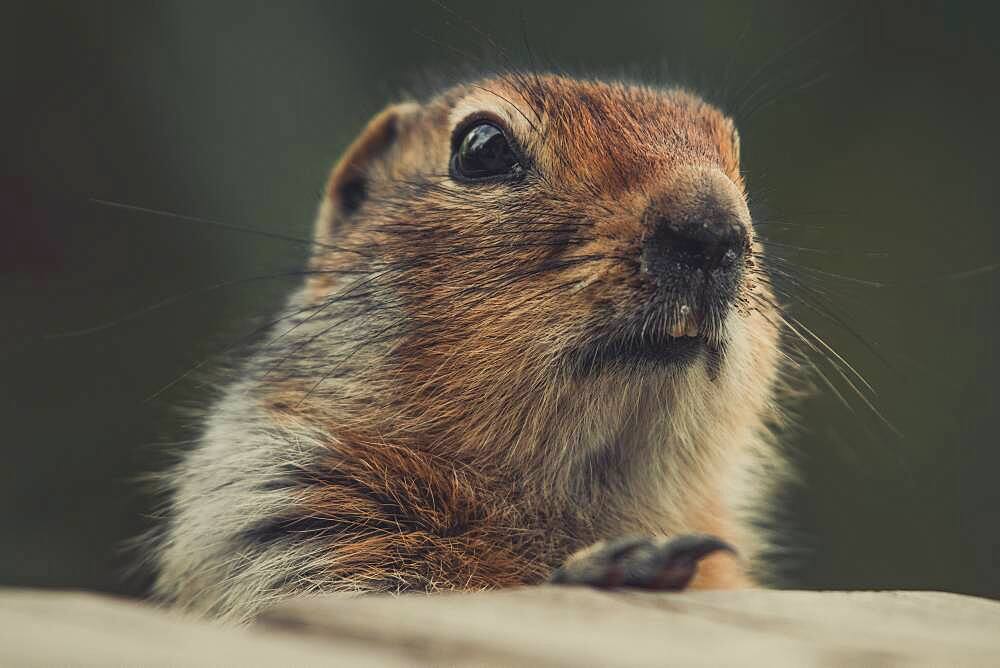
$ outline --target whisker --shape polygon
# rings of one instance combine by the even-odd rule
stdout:
[[[287,278],[299,278],[310,275],[334,273],[330,271],[315,271],[303,270],[248,277],[230,280],[217,283],[174,295],[104,323],[85,328],[49,334],[44,336],[44,340],[56,340],[66,338],[81,337],[101,332],[142,317],[172,304],[228,287],[248,284],[260,281]]]
[[[240,347],[256,336],[268,330],[282,321],[312,309],[320,307],[310,304],[292,313],[286,314],[263,325],[256,328],[233,343],[221,350],[207,356],[144,399],[148,404],[202,368],[211,361]]]
[[[884,282],[867,279],[863,279],[820,269],[806,265],[799,264],[792,261],[787,258],[772,254],[767,258],[771,262],[776,262],[785,266],[793,267],[798,270],[828,278],[832,278],[858,285],[874,288],[883,288],[888,285]]]
[[[364,254],[362,251],[346,249],[336,246],[319,242],[314,239],[298,237],[259,229],[241,226],[216,220],[131,204],[95,198],[90,198],[89,201],[99,205],[158,216],[166,217],[177,220],[196,223],[228,230],[241,232],[258,236],[312,247]]]
[[[838,364],[835,363],[828,357],[826,358],[830,365],[838,374],[851,388],[854,392],[866,405],[871,411],[877,417],[897,436],[902,436],[902,433],[897,429],[893,423],[888,420],[872,401],[848,376],[841,368]],[[810,343],[807,338],[800,335],[803,341],[807,343],[810,347],[818,352],[822,352],[814,345]],[[779,313],[779,316],[785,324],[793,330],[797,332],[796,328],[783,317]],[[838,354],[837,358],[842,359]]]

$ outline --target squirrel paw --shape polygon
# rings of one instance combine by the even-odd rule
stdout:
[[[634,588],[664,591],[680,591],[687,587],[696,573],[699,561],[706,556],[721,551],[737,554],[735,548],[728,543],[714,536],[702,534],[691,534],[672,538],[628,537],[600,542],[571,556],[564,565],[552,572],[548,583],[564,585],[581,585],[602,588]]]

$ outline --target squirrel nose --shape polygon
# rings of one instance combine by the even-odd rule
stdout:
[[[740,221],[727,219],[714,209],[694,212],[693,219],[686,216],[679,220],[667,215],[660,216],[654,221],[652,234],[646,239],[643,257],[649,271],[654,274],[698,270],[709,272],[734,266],[743,255],[747,246],[747,232]]]
[[[749,215],[744,202],[735,185],[721,174],[695,172],[679,187],[652,202],[645,215],[646,234],[642,244],[642,269],[666,287],[691,285],[710,277],[717,280],[739,272],[740,262],[749,250]]]

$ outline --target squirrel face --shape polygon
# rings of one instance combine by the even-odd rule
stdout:
[[[357,344],[345,355],[356,356],[372,345],[380,350],[377,361],[352,366],[373,391],[391,395],[397,410],[419,416],[410,424],[449,426],[506,416],[524,428],[533,409],[611,378],[697,387],[699,411],[719,400],[748,402],[752,410],[765,406],[777,368],[777,312],[757,263],[758,252],[739,168],[739,139],[731,119],[688,92],[547,76],[511,74],[454,88],[423,105],[411,103],[390,107],[372,120],[333,172],[318,222],[317,242],[307,294],[317,304],[336,300],[364,277],[366,296],[358,314],[345,316],[336,330]]]

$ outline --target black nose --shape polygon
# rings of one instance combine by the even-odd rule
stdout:
[[[696,271],[713,272],[735,266],[747,249],[747,232],[740,222],[710,211],[705,211],[699,216],[677,220],[668,215],[661,216],[653,224],[652,234],[645,240],[643,258],[652,274]]]
[[[748,232],[737,212],[726,202],[707,196],[697,200],[693,205],[679,206],[674,202],[669,206],[652,206],[647,216],[647,236],[643,243],[642,258],[643,269],[661,282],[690,284],[711,277],[717,280],[737,271],[748,248]]]

